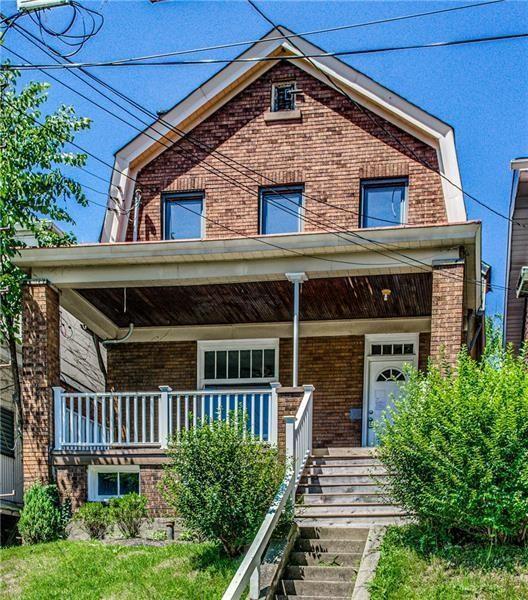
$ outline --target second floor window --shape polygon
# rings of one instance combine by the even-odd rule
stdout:
[[[261,190],[260,207],[260,233],[265,234],[296,233],[301,231],[303,195],[302,187],[296,186],[290,186],[286,187],[281,187],[265,188]]]
[[[204,197],[202,192],[193,193],[173,194],[164,197],[164,239],[170,240],[187,239],[201,239],[204,235]]]
[[[366,228],[371,227],[385,227],[403,224],[405,221],[407,189],[407,181],[403,179],[391,179],[389,180],[370,180],[362,182],[361,197],[361,226]]]
[[[296,89],[295,82],[288,82],[284,83],[277,83],[273,85],[272,92],[272,112],[287,111],[291,111],[295,110],[295,97]]]

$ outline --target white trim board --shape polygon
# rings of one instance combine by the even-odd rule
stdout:
[[[467,220],[462,192],[458,189],[461,185],[453,131],[450,126],[335,57],[322,57],[310,59],[296,59],[291,62],[330,86],[325,76],[329,76],[348,92],[353,98],[367,108],[411,134],[421,139],[436,149],[441,170],[455,185],[442,180],[447,215],[450,222]],[[204,83],[116,153],[112,183],[118,194],[118,201],[127,209],[131,207],[133,192],[132,182],[139,169],[167,148],[161,141],[166,136],[177,141],[179,136],[172,127],[187,133],[263,74],[274,66],[274,61],[262,62],[235,62],[229,64]],[[281,27],[270,32],[239,56],[246,59],[280,55],[286,57],[321,53],[321,49],[301,37],[296,37],[294,43],[279,37],[284,34],[291,35],[290,31]],[[126,233],[127,217],[108,211],[105,218],[101,241],[115,242],[123,240]]]

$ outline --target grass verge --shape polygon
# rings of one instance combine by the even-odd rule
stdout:
[[[207,600],[220,598],[240,563],[225,557],[215,545],[207,543],[177,543],[161,547],[108,545],[97,542],[82,542],[61,541],[52,543],[8,548],[0,550],[0,598],[29,600],[66,599],[86,600],[103,599],[113,600],[138,599],[194,598]]]
[[[417,526],[390,527],[382,543],[381,556],[374,579],[370,587],[371,600],[458,600],[462,599],[497,600],[507,600],[528,599],[528,547],[467,545],[463,546],[447,545],[434,547]]]

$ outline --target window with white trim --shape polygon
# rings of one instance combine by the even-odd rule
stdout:
[[[278,339],[268,340],[232,340],[208,342],[198,342],[198,384],[200,389],[211,387],[246,384],[250,385],[270,383],[278,380]]]
[[[93,465],[88,467],[88,499],[91,501],[102,501],[116,497],[120,497],[131,492],[140,493],[140,473],[138,465],[121,465],[117,466],[103,465]]]
[[[278,82],[273,84],[272,89],[272,99],[271,108],[272,112],[289,111],[295,110],[295,96],[297,92],[295,81],[287,81],[285,82]]]

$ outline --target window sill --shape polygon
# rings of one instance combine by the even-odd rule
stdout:
[[[301,110],[297,109],[296,110],[280,111],[269,111],[264,114],[264,118],[265,122],[269,123],[284,121],[302,121],[302,115]]]

